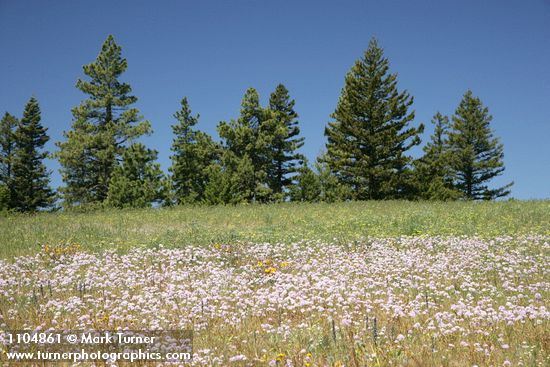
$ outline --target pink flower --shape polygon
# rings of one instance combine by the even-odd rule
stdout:
[[[240,355],[236,355],[230,358],[229,361],[232,362],[244,361],[247,360],[246,356],[241,354]]]

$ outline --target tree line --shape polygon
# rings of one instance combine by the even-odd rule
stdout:
[[[509,195],[511,183],[499,188],[490,188],[489,182],[504,171],[503,146],[493,134],[488,108],[470,90],[464,94],[453,115],[449,117],[437,112],[433,118],[434,132],[423,149],[424,155],[416,160],[407,153],[412,147],[420,144],[425,125],[414,126],[413,97],[406,91],[398,91],[397,75],[390,73],[388,60],[375,39],[371,40],[367,49],[346,75],[343,88],[331,121],[325,128],[326,150],[311,165],[299,151],[303,145],[295,103],[285,85],[279,84],[271,94],[267,106],[261,106],[258,91],[250,87],[243,96],[239,117],[217,124],[220,141],[197,129],[199,115],[192,112],[188,99],[184,97],[174,115],[171,166],[166,175],[157,162],[157,152],[137,140],[152,133],[151,125],[133,105],[137,102],[130,85],[118,79],[129,66],[113,36],[108,36],[95,61],[82,67],[86,78],[77,80],[76,87],[88,97],[72,110],[73,120],[71,129],[64,132],[64,140],[56,143],[58,149],[50,154],[43,149],[49,139],[46,128],[42,125],[39,103],[35,97],[30,98],[20,119],[7,112],[0,121],[0,209],[28,212],[51,208],[61,199],[63,207],[147,207],[152,205],[264,203],[286,201],[323,201],[405,199],[410,200],[490,200]],[[47,156],[59,160],[64,185],[56,192],[50,188],[50,173],[43,162]]]

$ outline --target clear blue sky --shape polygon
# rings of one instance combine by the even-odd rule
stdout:
[[[130,83],[139,100],[137,106],[154,127],[154,134],[143,141],[159,151],[159,160],[165,170],[169,165],[172,116],[183,96],[188,96],[193,111],[201,115],[199,127],[217,137],[215,128],[219,121],[237,117],[242,96],[248,87],[256,87],[265,105],[269,95],[278,83],[285,83],[295,101],[306,143],[302,151],[312,160],[325,146],[324,128],[335,106],[347,71],[366,48],[371,37],[376,36],[391,62],[391,70],[399,75],[399,89],[406,89],[415,97],[416,123],[428,122],[423,145],[431,134],[430,118],[437,110],[451,115],[468,87],[488,106],[494,118],[493,129],[505,146],[505,174],[493,182],[498,185],[514,180],[513,198],[550,198],[550,0],[495,1],[260,1],[244,0],[222,1],[59,1],[0,0],[0,110],[20,116],[25,103],[34,94],[40,101],[44,126],[48,127],[51,140],[47,147],[51,152],[71,123],[70,109],[86,97],[74,87],[76,80],[83,77],[82,65],[94,60],[106,36],[113,33],[130,65],[122,79]],[[48,160],[54,187],[61,184],[57,162]]]

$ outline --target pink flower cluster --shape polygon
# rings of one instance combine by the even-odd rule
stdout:
[[[319,321],[334,325],[334,332],[342,333],[346,330],[362,331],[366,338],[372,338],[373,319],[377,318],[376,343],[405,347],[412,338],[429,335],[432,340],[446,339],[446,348],[472,348],[483,354],[490,354],[498,348],[509,350],[522,347],[522,340],[507,339],[506,328],[549,325],[548,295],[550,290],[550,246],[545,236],[504,237],[487,240],[463,237],[446,238],[421,236],[379,239],[369,238],[350,244],[303,242],[288,244],[227,244],[223,246],[146,249],[136,249],[125,254],[109,251],[99,254],[82,252],[53,261],[42,255],[17,258],[13,261],[0,260],[0,329],[115,329],[119,328],[150,329],[193,329],[195,334],[194,365],[229,365],[259,360],[246,340],[232,341],[253,335],[262,340],[274,338],[283,343],[304,334],[318,335],[326,331]],[[234,335],[226,345],[207,345],[213,333]],[[493,344],[487,342],[489,333],[500,339]],[[300,346],[309,350],[314,346]]]

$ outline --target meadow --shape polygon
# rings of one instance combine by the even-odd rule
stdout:
[[[0,258],[36,254],[44,244],[77,243],[89,251],[111,250],[126,251],[137,247],[154,248],[161,244],[171,249],[191,245],[207,245],[217,242],[229,242],[240,241],[249,242],[290,243],[303,240],[315,240],[345,243],[367,237],[392,237],[404,235],[474,235],[489,237],[501,235],[535,234],[550,234],[550,201],[458,202],[439,203],[432,202],[382,201],[378,202],[320,203],[313,204],[288,203],[264,205],[181,207],[159,209],[125,210],[106,210],[87,213],[73,212],[44,213],[33,215],[0,216]]]
[[[35,330],[132,328],[136,330],[177,328],[194,330],[194,366],[549,366],[550,362],[550,201],[519,202],[510,201],[484,203],[429,203],[389,202],[253,205],[234,207],[179,207],[155,210],[43,213],[34,216],[16,215],[0,218],[0,330]]]

